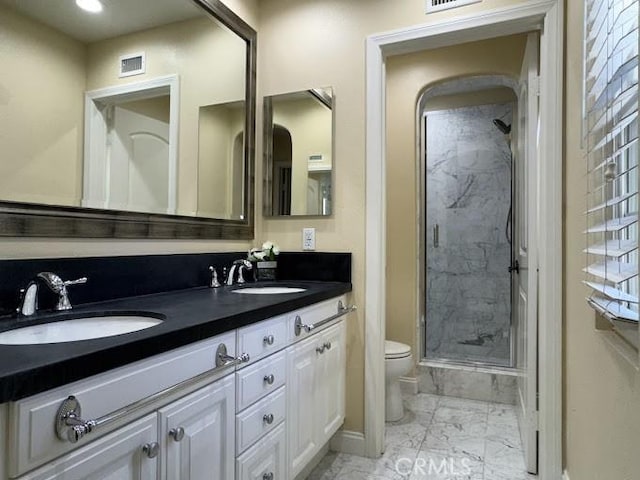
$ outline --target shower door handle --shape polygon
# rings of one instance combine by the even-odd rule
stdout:
[[[433,242],[434,248],[438,248],[439,246],[439,225],[437,224],[436,223],[433,227]]]

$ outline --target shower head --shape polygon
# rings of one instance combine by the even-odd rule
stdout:
[[[506,125],[502,120],[498,119],[493,119],[493,123],[502,133],[506,135],[510,134],[511,130],[511,125]]]

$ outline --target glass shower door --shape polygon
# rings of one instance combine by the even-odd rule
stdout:
[[[507,235],[510,231],[511,183],[511,155],[507,136],[494,126],[493,119],[500,119],[511,124],[512,104],[501,104],[457,108],[426,113],[426,224],[425,228],[426,342],[426,360],[506,366],[511,366],[511,282],[509,268],[511,261],[511,246]]]

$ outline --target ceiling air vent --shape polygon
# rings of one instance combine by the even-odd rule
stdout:
[[[146,64],[145,59],[145,52],[139,53],[131,54],[120,56],[120,70],[119,77],[124,77],[142,74],[145,73],[145,68]]]
[[[426,10],[427,14],[463,6],[481,2],[483,0],[425,0]]]

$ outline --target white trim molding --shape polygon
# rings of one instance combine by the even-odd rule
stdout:
[[[562,477],[562,480],[570,480],[569,475],[567,470],[564,470]]]
[[[562,354],[562,211],[563,25],[563,3],[559,0],[523,0],[514,5],[434,23],[373,35],[367,38],[366,47],[366,258],[386,258],[385,151],[385,57],[541,29],[541,72],[539,200],[540,287],[539,291],[540,307],[539,313],[540,333],[539,357],[540,361],[540,480],[560,480],[562,476]],[[385,262],[368,262],[366,270],[365,381],[365,452],[368,457],[379,457],[384,450],[384,350],[385,328]]]
[[[332,438],[330,442],[330,449],[337,452],[363,456],[365,456],[365,435],[359,432],[339,430]]]

